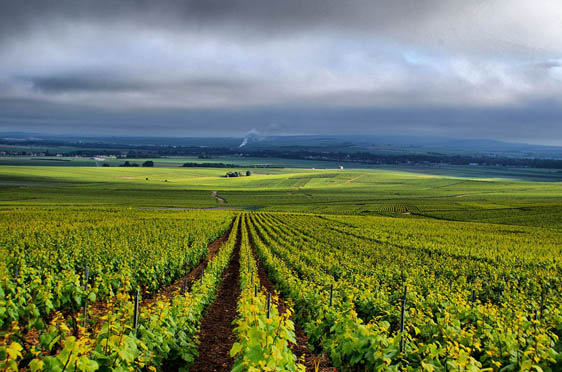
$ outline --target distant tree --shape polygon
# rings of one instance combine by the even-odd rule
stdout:
[[[243,173],[238,171],[234,172],[227,172],[225,175],[225,177],[242,177],[243,175]]]
[[[183,164],[183,167],[199,167],[218,168],[236,167],[240,166],[235,164],[215,163],[199,163],[189,162]]]
[[[154,167],[154,162],[149,160],[150,161],[146,161],[141,165],[144,167]]]
[[[106,167],[110,167],[110,164],[106,163],[105,163],[101,166]]]
[[[246,176],[251,176],[252,174],[253,173],[249,170],[246,171]]]

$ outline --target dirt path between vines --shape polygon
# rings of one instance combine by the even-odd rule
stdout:
[[[170,300],[181,291],[184,285],[186,286],[186,291],[190,291],[193,284],[200,279],[211,258],[218,252],[220,248],[228,239],[232,230],[234,223],[233,223],[225,234],[208,245],[209,254],[200,263],[200,264],[190,271],[190,273],[171,284],[162,288],[150,298],[145,299],[142,303],[141,307],[145,306],[165,298]]]
[[[192,285],[200,278],[210,259],[217,253],[220,248],[228,239],[232,231],[234,225],[234,221],[225,234],[208,245],[209,254],[193,269],[185,276],[176,280],[173,284],[163,287],[150,297],[144,300],[140,305],[142,307],[146,306],[158,300],[165,298],[169,300],[180,291],[185,282],[187,291],[190,291]],[[103,322],[103,316],[111,310],[111,301],[107,300],[100,300],[88,305],[89,321],[94,318],[94,324],[88,327],[91,330],[96,330],[100,328]],[[38,338],[41,333],[33,329],[24,334],[23,345],[26,351],[33,346],[39,346]],[[82,308],[78,313],[71,314],[67,312],[62,315],[67,319],[76,318],[84,313]],[[76,336],[81,337],[81,332],[73,332]],[[50,322],[53,314],[50,314],[48,322]]]
[[[182,288],[185,282],[187,292],[191,289],[192,285],[200,278],[209,261],[218,251],[223,244],[228,240],[234,224],[234,221],[225,234],[208,245],[209,254],[194,268],[186,275],[178,279],[173,283],[161,288],[151,296],[146,298],[140,303],[140,307],[142,308],[154,303],[159,300],[165,299],[170,300],[176,295],[181,292]],[[110,309],[110,301],[99,301],[89,305],[89,310],[91,313],[91,318],[97,321],[91,329],[99,329],[99,328],[103,322],[103,317]]]
[[[292,345],[291,349],[298,359],[304,358],[304,363],[307,372],[337,372],[336,368],[331,366],[330,361],[326,355],[314,353],[308,348],[308,339],[302,328],[298,327],[295,323],[295,334],[297,342],[295,345]],[[253,255],[256,260],[258,268],[258,273],[261,285],[267,289],[267,291],[272,293],[275,289],[273,284],[269,279],[266,271],[257,255],[253,238],[248,230],[248,234]],[[287,306],[283,298],[279,295],[278,310],[282,313],[286,312]]]
[[[223,275],[223,279],[218,291],[217,299],[207,309],[201,323],[199,339],[200,343],[198,350],[199,354],[195,361],[194,365],[189,368],[189,372],[224,372],[231,371],[234,361],[230,356],[230,350],[236,340],[233,323],[237,316],[237,305],[241,292],[239,284],[239,261],[241,237],[240,231],[238,232],[236,244],[229,264]]]

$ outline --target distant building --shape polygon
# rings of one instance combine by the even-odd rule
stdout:
[[[343,170],[344,168],[344,166],[343,165],[339,165],[338,168],[338,169]]]

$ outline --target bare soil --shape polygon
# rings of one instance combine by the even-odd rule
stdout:
[[[223,274],[222,282],[218,290],[218,295],[216,301],[207,309],[200,328],[200,344],[198,350],[198,356],[195,361],[194,365],[189,368],[189,372],[224,372],[231,371],[234,361],[230,356],[230,350],[236,340],[233,323],[237,316],[237,303],[241,292],[239,284],[239,264],[240,242],[241,236],[238,232],[237,241],[229,265]]]

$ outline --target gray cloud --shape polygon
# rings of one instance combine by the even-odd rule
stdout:
[[[44,31],[56,24],[81,23],[113,23],[126,24],[133,29],[163,29],[177,31],[186,29],[227,33],[229,37],[258,38],[318,31],[324,33],[341,33],[352,32],[356,34],[441,48],[454,48],[458,50],[476,48],[498,53],[514,51],[521,52],[557,52],[562,38],[562,7],[558,0],[538,0],[531,2],[524,0],[496,0],[492,1],[472,0],[453,2],[445,0],[398,0],[390,2],[382,0],[306,0],[265,1],[261,0],[160,0],[29,0],[25,1],[5,1],[0,4],[0,35],[19,35],[33,29]]]
[[[383,1],[288,0],[284,1],[243,0],[222,1],[138,0],[33,0],[0,2],[0,123],[2,127],[61,128],[94,122],[114,131],[139,128],[146,119],[170,132],[214,132],[222,125],[221,133],[243,132],[278,121],[285,132],[408,130],[423,132],[450,131],[467,137],[471,128],[479,128],[480,133],[498,138],[534,136],[534,141],[556,141],[561,137],[557,127],[562,109],[562,5],[558,0],[430,1],[399,0],[391,2]]]

